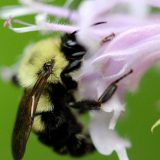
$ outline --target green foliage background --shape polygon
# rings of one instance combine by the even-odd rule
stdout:
[[[148,71],[142,79],[140,85],[139,90],[134,94],[127,94],[126,99],[127,111],[124,115],[121,121],[118,122],[117,128],[121,135],[128,138],[132,143],[132,148],[128,149],[128,153],[131,160],[155,160],[160,159],[160,128],[157,128],[153,134],[150,131],[152,125],[160,116],[160,70],[156,70],[152,68],[152,69]],[[11,138],[11,134],[13,126],[15,119],[17,109],[21,96],[22,91],[18,89],[11,84],[5,83],[7,82],[0,81],[0,159],[7,160],[11,160]],[[0,66],[6,65],[9,66],[15,63],[18,57],[22,52],[22,51],[25,46],[42,38],[40,34],[36,32],[32,33],[18,34],[11,31],[3,27],[3,22],[4,21],[0,20]],[[35,135],[31,134],[27,147],[25,155],[24,160],[35,160],[33,159],[43,160],[47,159],[48,160],[72,160],[77,158],[66,157],[60,156],[56,154],[50,149],[44,146],[38,142]],[[80,158],[80,160],[93,160],[97,159],[102,160],[114,160],[118,158],[115,153],[108,157],[103,156],[98,153],[94,153],[83,158]],[[16,0],[1,1],[0,6],[11,5],[17,4]],[[59,4],[63,2],[62,0],[58,0],[54,2],[58,2]]]

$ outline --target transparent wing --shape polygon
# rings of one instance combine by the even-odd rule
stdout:
[[[13,156],[15,160],[21,160],[24,154],[26,146],[31,130],[34,118],[34,116],[37,106],[39,99],[47,82],[47,80],[50,74],[51,74],[51,69],[53,69],[48,66],[47,70],[46,68],[40,73],[39,77],[32,90],[31,91],[27,90],[24,91],[24,94],[20,103],[19,107],[15,124],[12,137],[12,150]],[[52,66],[50,66],[50,67],[54,67]]]

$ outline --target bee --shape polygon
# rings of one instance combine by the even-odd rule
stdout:
[[[66,34],[60,38],[50,38],[39,42],[33,45],[27,52],[22,59],[19,65],[17,73],[12,76],[12,80],[15,84],[20,86],[24,88],[24,93],[22,99],[20,103],[14,128],[12,138],[12,151],[14,159],[18,160],[22,159],[31,130],[37,135],[39,140],[44,144],[50,147],[55,151],[61,154],[69,154],[73,156],[80,156],[90,152],[94,150],[94,147],[90,140],[88,135],[83,133],[83,127],[81,123],[77,120],[75,116],[69,108],[69,104],[75,102],[72,92],[77,89],[77,82],[73,80],[70,74],[78,69],[81,65],[83,57],[86,51],[84,47],[83,47],[77,43],[75,37],[75,33],[70,34]],[[75,105],[71,105],[74,107]]]
[[[75,36],[76,32],[69,34],[65,34],[60,38],[50,38],[39,42],[33,45],[23,57],[19,65],[17,73],[12,76],[12,82],[24,88],[24,92],[20,103],[12,136],[12,152],[15,160],[22,160],[31,130],[35,133],[40,141],[51,148],[59,154],[68,154],[78,157],[94,151],[95,149],[88,134],[83,132],[83,126],[72,112],[71,108],[75,108],[83,112],[94,109],[99,110],[102,103],[104,103],[110,99],[117,89],[117,83],[122,79],[132,72],[131,71],[118,79],[106,88],[98,100],[87,100],[76,101],[73,92],[77,90],[78,84],[72,77],[72,73],[79,69],[81,67],[86,50],[83,46],[78,43]]]

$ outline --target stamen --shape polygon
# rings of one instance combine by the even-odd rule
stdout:
[[[27,22],[25,22],[23,21],[18,19],[14,19],[13,21],[18,24],[25,25],[25,26],[29,26],[34,25]]]
[[[31,1],[29,2],[25,0],[21,0],[21,2],[25,5],[26,5],[35,10],[38,12],[44,13],[55,16],[60,17],[67,18],[68,20],[68,15],[72,15],[72,21],[76,21],[77,20],[77,16],[76,12],[69,10],[66,8],[59,7],[55,6],[51,6],[46,4],[35,1]]]
[[[3,25],[5,27],[9,27],[10,23],[11,25],[12,17],[10,15],[6,20]]]
[[[18,33],[22,33],[36,31],[40,31],[41,29],[37,26],[30,26],[28,27],[22,27],[18,28],[8,27],[13,31]]]
[[[70,6],[74,0],[67,0],[65,3],[63,8],[68,9],[69,9]],[[71,20],[72,14],[73,13],[69,13],[68,18],[66,19]],[[58,23],[60,20],[60,18],[57,18],[55,22]]]
[[[115,37],[115,33],[113,33],[107,36],[103,39],[102,40],[100,43],[102,45],[105,43],[110,41]]]
[[[78,27],[69,25],[58,24],[50,23],[45,23],[44,26],[48,29],[46,30],[54,31],[58,31],[68,33],[72,33],[78,30]]]
[[[101,21],[103,22],[98,22],[93,24],[92,26],[98,26],[96,25],[106,24],[108,22],[104,21]]]
[[[14,21],[12,19],[12,17],[8,17],[6,21],[4,23],[4,27],[7,27],[15,32],[20,33],[29,32],[33,31],[37,31],[40,30],[39,26],[34,25],[24,22],[20,20],[14,20]],[[13,27],[12,22],[12,21],[15,22],[15,23],[25,25],[23,26],[28,26],[26,27],[21,27],[17,28]]]
[[[47,22],[42,22],[38,24],[31,24],[24,22],[20,20],[15,20],[13,21],[12,18],[13,17],[7,17],[9,18],[5,21],[4,26],[7,27],[15,32],[20,33],[30,32],[35,31],[56,31],[61,32],[72,33],[77,30],[79,29],[75,26],[60,24],[51,23]],[[13,26],[11,22],[14,21],[12,22],[23,25],[23,27],[17,27],[19,28],[13,27]]]

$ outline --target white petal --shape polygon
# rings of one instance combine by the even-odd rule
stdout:
[[[20,33],[30,32],[34,31],[38,31],[42,30],[42,29],[35,25],[31,26],[25,27],[16,28],[12,27],[9,28],[15,32]]]
[[[121,138],[114,130],[110,130],[109,127],[108,129],[110,121],[112,117],[112,113],[108,113],[101,111],[94,111],[90,113],[91,115],[90,132],[91,137],[94,144],[96,148],[101,154],[105,155],[109,155],[114,151],[116,151],[118,155],[120,160],[128,160],[128,158],[126,152],[126,148],[130,147],[130,143],[126,140]]]
[[[160,1],[158,0],[148,0],[148,3],[151,5],[155,7],[159,7],[160,9]]]
[[[41,14],[40,17],[37,18],[37,25],[25,23],[25,22],[18,20],[14,20],[15,23],[21,24],[25,27],[19,27],[17,28],[13,26],[10,19],[6,22],[6,26],[7,26],[12,30],[15,32],[20,33],[30,32],[35,31],[57,31],[61,32],[60,31],[64,32],[71,33],[79,29],[75,26],[57,24],[44,22],[44,17],[41,17]]]
[[[124,104],[122,104],[120,100],[116,94],[109,100],[109,101],[102,105],[102,109],[103,111],[112,113],[113,115],[110,120],[109,125],[109,129],[114,129],[117,121],[122,111],[126,110],[125,109],[124,106],[125,108]]]
[[[117,149],[116,152],[119,158],[119,160],[129,160],[126,150],[127,149],[122,148],[121,149]]]
[[[102,0],[89,0],[91,1],[87,0],[89,1],[83,1],[80,6],[79,9],[78,13],[79,13],[80,20],[83,20],[81,21],[80,21],[80,25],[84,26],[88,26],[94,23],[95,23],[97,18],[102,16],[104,15],[116,5],[120,3],[119,2],[118,0],[108,0],[110,1]]]

